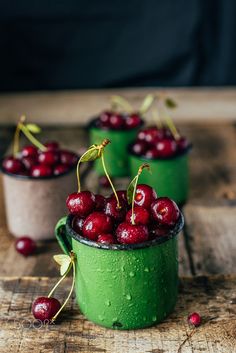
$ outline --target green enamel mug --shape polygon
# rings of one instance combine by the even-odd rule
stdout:
[[[103,129],[99,128],[94,125],[95,119],[90,124],[88,128],[89,132],[90,144],[100,144],[105,138],[113,142],[106,147],[106,164],[109,175],[113,177],[120,177],[129,176],[128,158],[127,149],[128,145],[134,140],[137,134],[140,127],[127,130],[115,130]],[[96,159],[95,164],[95,169],[98,175],[104,175],[104,171],[100,161]]]
[[[129,158],[130,172],[131,178],[134,178],[141,163],[147,162],[150,165],[151,173],[142,173],[139,178],[139,184],[143,183],[152,186],[157,192],[159,197],[165,196],[170,198],[174,200],[177,204],[181,205],[185,203],[188,197],[189,189],[189,153],[190,149],[181,154],[171,158],[165,159],[145,160],[144,158],[137,156],[133,154],[129,150]]]
[[[145,328],[161,322],[172,312],[176,304],[178,289],[178,255],[177,236],[184,226],[184,220],[181,213],[178,223],[166,236],[138,244],[127,245],[119,244],[101,244],[87,239],[74,232],[71,226],[73,218],[72,214],[63,218],[56,224],[55,233],[58,241],[63,251],[67,254],[72,250],[76,255],[76,275],[75,284],[77,301],[82,313],[91,321],[104,327],[123,330]]]

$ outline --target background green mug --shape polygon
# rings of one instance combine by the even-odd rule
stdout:
[[[56,226],[55,233],[59,243],[64,252],[68,254],[72,250],[76,255],[76,280],[75,284],[77,301],[83,314],[90,320],[99,325],[115,329],[136,329],[151,326],[160,322],[173,311],[177,299],[178,285],[178,257],[177,236],[183,227],[184,222],[182,214],[174,229],[166,236],[140,244],[125,245],[119,244],[101,244],[89,240],[77,234],[71,227],[73,216],[70,215],[61,219]]]
[[[94,126],[94,119],[89,126],[89,132],[90,144],[100,144],[105,138],[113,142],[106,147],[106,164],[109,175],[116,177],[121,177],[129,175],[129,169],[127,148],[130,143],[134,140],[141,126],[128,130],[116,130],[102,129]],[[95,164],[95,169],[98,175],[104,175],[104,171],[100,161],[96,159]]]
[[[151,186],[157,191],[158,197],[166,196],[174,200],[177,204],[181,205],[185,203],[188,197],[189,189],[189,148],[187,151],[181,154],[171,158],[165,159],[159,159],[153,160],[147,159],[137,156],[133,154],[129,151],[129,156],[130,172],[131,178],[134,178],[141,163],[147,162],[150,165],[151,173],[146,172],[141,174],[139,178],[139,184],[143,183]]]

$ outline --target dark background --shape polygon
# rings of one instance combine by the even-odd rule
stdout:
[[[215,0],[129,0],[123,1],[101,0],[75,1],[23,0],[0,3],[0,66],[1,70],[0,91],[55,89],[95,88],[130,86],[167,86],[232,85],[236,84],[236,0],[219,1]]]

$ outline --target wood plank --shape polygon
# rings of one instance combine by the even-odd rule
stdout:
[[[84,318],[79,311],[74,298],[70,301],[60,320],[55,325],[47,326],[42,326],[34,321],[30,312],[33,299],[37,296],[46,294],[57,279],[43,278],[0,278],[0,323],[1,327],[0,336],[0,353],[22,353],[80,352],[89,353],[93,352],[116,353],[123,351],[129,353],[201,353],[236,353],[236,307],[236,277],[209,277],[184,278],[181,282],[179,299],[174,312],[162,323],[154,327],[142,330],[132,331],[113,331],[95,325]],[[190,328],[186,321],[188,314],[197,310],[203,318],[203,324],[197,329]],[[67,278],[56,295],[62,302],[69,291],[71,280]],[[188,335],[192,336],[183,344]]]
[[[67,91],[45,92],[0,94],[0,123],[9,123],[14,124],[18,119],[20,115],[25,114],[33,121],[43,124],[49,124],[53,123],[60,124],[86,124],[89,118],[109,106],[109,99],[112,94],[122,95],[132,103],[137,110],[142,100],[146,94],[151,93],[156,94],[162,92],[167,92],[176,99],[179,104],[179,108],[173,113],[174,118],[180,121],[187,121],[224,120],[235,121],[236,115],[236,89],[224,87],[222,88],[174,88],[136,88],[97,90],[79,90]]]
[[[184,212],[186,223],[186,230],[189,241],[190,250],[195,272],[197,274],[226,274],[235,273],[236,263],[236,244],[235,240],[236,218],[236,207],[234,206],[211,207],[191,205],[187,205],[184,210]]]

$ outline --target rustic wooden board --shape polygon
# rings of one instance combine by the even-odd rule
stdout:
[[[173,114],[175,119],[179,121],[219,120],[223,121],[227,120],[234,121],[236,117],[236,88],[223,88],[210,89],[208,88],[174,88],[159,88],[144,88],[96,90],[68,91],[45,92],[0,94],[0,123],[15,123],[20,115],[25,114],[33,121],[45,124],[71,124],[86,123],[90,117],[109,107],[111,95],[116,94],[121,95],[128,99],[134,106],[137,109],[140,105],[144,97],[149,93],[157,94],[161,92],[165,92],[177,100],[179,107]]]
[[[0,278],[0,353],[29,353],[52,353],[70,353],[74,352],[93,353],[99,352],[108,353],[120,353],[121,351],[129,353],[223,353],[236,353],[236,277],[215,277],[209,278],[205,277],[185,278],[181,280],[179,299],[174,313],[161,324],[149,329],[133,331],[113,331],[95,325],[84,318],[79,311],[74,299],[70,301],[60,320],[55,325],[43,326],[33,319],[30,311],[32,302],[35,297],[46,294],[57,279],[39,278],[14,278]],[[203,324],[197,329],[189,328],[185,318],[193,311],[198,311],[203,318]],[[57,292],[57,296],[62,302],[69,291],[71,282],[69,277]],[[183,344],[186,339],[189,334],[189,339]]]
[[[186,219],[186,232],[188,237],[191,257],[194,269],[194,273],[199,274],[230,274],[236,272],[236,207],[223,206],[221,207],[213,207],[186,205],[184,212]]]

